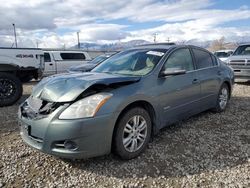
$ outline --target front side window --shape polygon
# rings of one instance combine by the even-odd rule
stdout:
[[[166,49],[132,49],[134,50],[130,50],[124,51],[114,55],[103,62],[91,71],[96,72],[100,72],[105,73],[116,74],[134,76],[142,76],[147,74],[153,70],[154,68],[162,58],[166,52],[168,50]]]
[[[62,59],[65,60],[85,60],[85,55],[82,53],[60,53]]]
[[[197,68],[198,69],[206,68],[211,67],[213,66],[213,62],[211,56],[208,52],[201,50],[197,49],[193,49],[194,55],[196,60]]]
[[[168,71],[183,70],[189,71],[194,70],[194,68],[191,54],[189,49],[185,48],[181,49],[180,49],[173,52],[167,60],[167,61],[164,66],[164,71]]]
[[[49,53],[44,53],[44,62],[51,62],[51,58]]]
[[[233,55],[250,55],[250,45],[241,45],[243,46],[239,46],[235,51]]]

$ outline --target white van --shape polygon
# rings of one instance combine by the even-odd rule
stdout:
[[[68,51],[61,50],[63,51],[44,51],[45,70],[44,69],[43,76],[47,76],[55,74],[67,72],[67,71],[70,67],[80,65],[90,61],[91,59],[90,55],[86,52],[82,51]]]

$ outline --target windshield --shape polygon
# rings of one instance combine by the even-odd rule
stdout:
[[[219,58],[224,58],[228,57],[233,53],[231,52],[216,52],[213,54]]]
[[[94,64],[97,64],[102,62],[108,58],[108,56],[99,56],[95,58],[88,63]]]
[[[239,46],[236,50],[233,55],[250,55],[250,45],[242,45],[244,46]]]
[[[160,60],[164,55],[167,50],[167,49],[132,49],[134,50],[129,50],[121,52],[109,58],[92,70],[94,72],[99,72],[115,74],[127,75],[136,76],[142,76],[147,74],[153,70]]]

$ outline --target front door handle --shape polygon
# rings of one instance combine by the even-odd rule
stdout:
[[[53,64],[51,63],[48,65],[53,66]]]
[[[197,79],[195,79],[191,82],[194,84],[198,84],[199,82],[199,80]]]

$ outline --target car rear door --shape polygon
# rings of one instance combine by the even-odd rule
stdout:
[[[161,71],[182,70],[186,70],[185,74],[163,77],[158,77],[158,83],[159,93],[158,100],[162,110],[161,109],[162,117],[162,121],[163,125],[172,123],[176,121],[194,114],[199,111],[199,107],[198,100],[200,96],[200,84],[196,74],[192,56],[189,48],[181,48],[176,50],[170,54],[163,67]]]
[[[192,47],[192,51],[195,59],[195,63],[197,68],[197,77],[200,81],[201,85],[201,110],[205,110],[214,107],[216,102],[218,93],[220,88],[221,78],[221,73],[218,67],[218,64],[216,58],[211,54],[207,51],[200,48]]]

